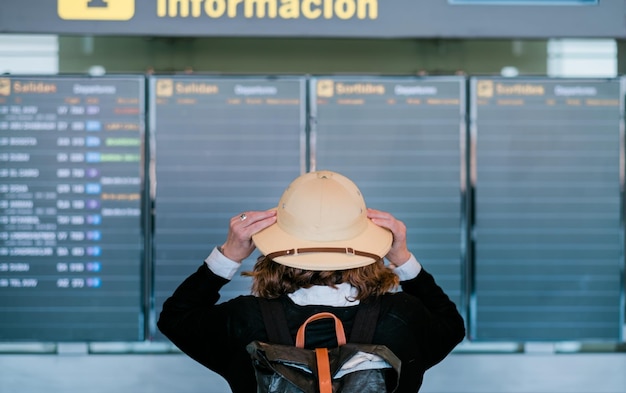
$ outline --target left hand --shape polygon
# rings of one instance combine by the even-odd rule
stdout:
[[[222,252],[227,258],[240,263],[254,251],[255,246],[252,240],[252,235],[271,225],[276,222],[276,210],[273,209],[265,211],[252,211],[246,212],[231,218],[226,242],[222,246]]]
[[[374,224],[388,229],[392,232],[393,238],[391,249],[385,257],[389,260],[390,263],[396,266],[400,266],[408,261],[411,257],[410,251],[408,250],[406,232],[406,225],[389,213],[373,209],[368,208],[367,215]]]

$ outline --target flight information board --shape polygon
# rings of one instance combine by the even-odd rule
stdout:
[[[475,188],[475,300],[472,335],[475,339],[528,341],[593,340],[614,340],[620,336],[622,325],[620,302],[623,265],[623,232],[621,226],[621,189],[623,182],[622,96],[619,80],[515,79],[471,78],[472,142],[476,147],[473,181]]]
[[[569,5],[597,5],[600,0],[448,0],[449,3],[454,4],[459,4],[464,5],[468,4],[473,5],[511,5],[515,6],[520,5],[543,5],[547,6],[562,5],[568,6]]]
[[[144,77],[84,78],[42,77],[38,78],[0,77],[0,340],[49,341],[84,341],[137,340],[143,338],[141,295],[142,241],[141,223],[142,153],[144,122]]]
[[[151,130],[154,143],[154,170],[156,177],[154,216],[154,306],[157,318],[164,301],[186,277],[197,269],[214,247],[222,244],[226,239],[230,218],[244,211],[274,208],[287,185],[305,170],[306,83],[304,78],[256,77],[171,77],[159,76],[150,79]],[[236,275],[230,283],[222,289],[220,302],[250,292],[250,280]],[[255,253],[243,263],[241,270],[250,270],[259,253]],[[163,337],[155,331],[157,339]]]
[[[354,180],[363,193],[368,207],[390,212],[407,224],[409,248],[428,271],[432,273],[460,309],[464,309],[462,293],[464,289],[462,268],[465,256],[463,249],[463,217],[465,213],[463,191],[465,163],[465,79],[454,77],[405,78],[365,77],[320,77],[311,80],[311,165],[317,169],[328,169],[342,173]]]

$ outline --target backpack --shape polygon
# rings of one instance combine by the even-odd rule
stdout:
[[[258,298],[270,343],[253,341],[246,348],[252,359],[258,388],[256,393],[379,393],[396,391],[399,381],[401,361],[387,346],[371,344],[381,305],[378,300],[361,303],[356,315],[349,343],[346,342],[345,334],[341,320],[333,314],[327,312],[314,314],[301,325],[297,333],[295,345],[289,331],[282,304],[278,301]],[[326,348],[317,348],[313,350],[304,348],[306,328],[309,323],[326,318],[334,320],[338,347],[330,349]],[[369,364],[365,368],[353,366],[364,359],[370,360],[376,356],[379,361],[374,363],[365,361],[359,365]]]

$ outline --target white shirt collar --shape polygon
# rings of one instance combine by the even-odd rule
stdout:
[[[356,288],[352,286],[348,283],[337,284],[335,288],[327,286],[313,286],[309,288],[301,288],[292,293],[288,294],[291,300],[298,305],[302,306],[309,305],[320,305],[337,307],[341,307],[358,305],[359,301],[354,299],[358,293]]]

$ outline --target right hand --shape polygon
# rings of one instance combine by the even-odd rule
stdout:
[[[392,232],[393,238],[391,248],[385,257],[395,266],[400,266],[407,262],[411,258],[411,254],[407,246],[407,232],[406,225],[389,213],[369,208],[367,214],[373,223],[384,228],[386,228]]]
[[[226,242],[221,246],[222,252],[227,258],[240,263],[249,256],[251,255],[255,248],[251,236],[276,222],[276,209],[263,211],[252,211],[246,212],[231,218]],[[245,219],[241,219],[245,214]]]

